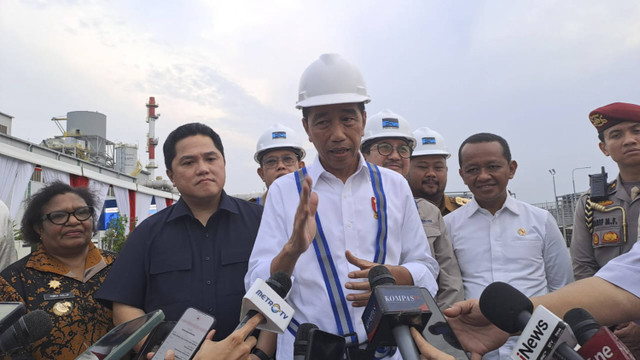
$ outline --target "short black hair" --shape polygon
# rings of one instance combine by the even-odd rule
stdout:
[[[598,132],[598,136],[599,140],[603,143],[605,143],[604,132],[605,131],[600,131],[602,132]]]
[[[461,153],[463,148],[466,144],[471,144],[489,142],[498,142],[502,146],[503,150],[503,155],[509,164],[512,161],[510,149],[508,144],[506,140],[500,136],[495,134],[489,133],[478,133],[473,135],[472,135],[463,141],[459,148],[458,153],[459,166],[462,167],[462,157]]]
[[[306,120],[308,118],[309,110],[312,107],[303,107],[302,109],[303,119],[305,119]],[[358,108],[362,115],[365,111],[365,103],[363,102],[359,102],[361,103],[357,103]]]
[[[81,187],[72,187],[62,182],[57,181],[47,185],[34,194],[28,201],[21,223],[21,231],[24,239],[33,245],[40,242],[40,235],[35,231],[35,227],[42,224],[44,215],[43,209],[55,196],[72,193],[81,197],[90,208],[94,211],[96,204],[96,198],[87,188]],[[95,213],[92,222],[95,230]]]
[[[221,152],[221,153],[224,160],[224,149],[220,137],[213,129],[206,125],[201,123],[189,123],[180,126],[171,132],[167,137],[163,146],[163,150],[165,165],[166,169],[172,171],[172,167],[171,164],[176,155],[176,149],[175,149],[177,142],[187,137],[198,135],[210,136],[216,148]]]

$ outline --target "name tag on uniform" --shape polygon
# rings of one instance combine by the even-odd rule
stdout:
[[[63,292],[65,293],[55,294],[44,294],[44,300],[49,301],[54,301],[64,299],[71,299],[75,297],[73,293],[69,292]]]

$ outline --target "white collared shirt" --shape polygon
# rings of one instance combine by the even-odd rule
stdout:
[[[313,182],[312,190],[319,195],[318,214],[345,297],[349,294],[362,292],[347,290],[343,285],[350,280],[347,273],[360,269],[346,261],[345,251],[349,250],[358,258],[373,261],[376,248],[375,244],[378,226],[372,204],[374,195],[368,168],[361,155],[359,165],[354,174],[344,183],[323,168],[318,158],[306,169]],[[426,287],[433,296],[437,291],[436,279],[438,272],[438,264],[431,256],[428,242],[421,223],[411,191],[406,180],[396,172],[379,167],[387,203],[388,230],[386,264],[403,265],[411,273],[415,286]],[[300,201],[294,173],[278,178],[270,187],[260,227],[251,256],[245,282],[247,289],[258,278],[265,280],[270,276],[270,266],[273,259],[281,250],[292,234],[295,212]],[[317,325],[320,329],[334,334],[338,332],[329,298],[314,248],[311,244],[307,251],[300,256],[294,269],[292,288],[286,300],[297,311],[293,318],[301,324],[307,322]],[[294,336],[288,331],[282,336],[278,336],[277,359],[292,359]],[[361,344],[367,337],[361,318],[365,307],[354,308],[347,301],[350,315]]]
[[[555,220],[549,212],[507,196],[504,206],[493,215],[488,210],[481,208],[474,198],[468,204],[445,216],[445,221],[460,268],[465,290],[465,299],[479,298],[486,286],[495,281],[507,282],[529,297],[540,295],[553,291],[573,281],[573,275],[569,253]],[[511,353],[510,341],[500,349],[500,358],[507,358]],[[484,358],[498,358],[493,351]]]

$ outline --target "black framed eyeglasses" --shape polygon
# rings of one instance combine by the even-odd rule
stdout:
[[[90,218],[93,214],[93,208],[88,206],[78,208],[71,212],[69,212],[62,210],[54,211],[43,216],[42,219],[43,221],[48,219],[52,223],[58,225],[65,225],[69,221],[71,214],[79,221],[85,221]]]
[[[403,158],[409,158],[412,151],[410,145],[401,145],[396,147],[386,142],[383,142],[375,145],[379,154],[383,156],[387,156],[393,153],[394,149],[397,149],[398,154]]]
[[[291,155],[285,155],[281,157],[274,156],[263,159],[262,164],[264,168],[269,169],[276,168],[281,160],[285,166],[292,166],[297,162],[297,158],[295,156]]]

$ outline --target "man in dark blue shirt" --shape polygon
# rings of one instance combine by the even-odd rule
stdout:
[[[167,320],[178,320],[187,307],[193,307],[211,314],[217,319],[215,339],[224,339],[234,330],[240,316],[241,300],[245,292],[243,280],[260,221],[262,210],[261,206],[228,196],[223,189],[225,182],[225,161],[223,147],[219,136],[207,125],[191,123],[179,127],[168,136],[163,148],[168,176],[180,192],[181,198],[178,202],[142,222],[131,234],[98,294],[98,298],[113,302],[113,318],[116,325],[156,309],[162,309]]]

